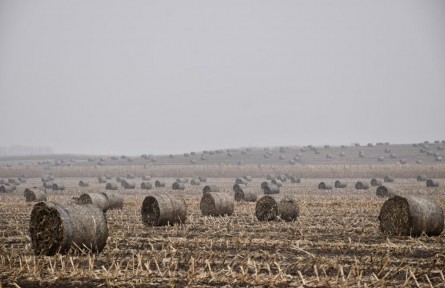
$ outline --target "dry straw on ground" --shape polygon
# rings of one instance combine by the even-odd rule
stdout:
[[[187,217],[187,206],[184,200],[181,196],[177,195],[171,195],[163,194],[165,195],[151,194],[153,195],[146,196],[142,204],[141,210],[142,220],[143,223],[148,226],[155,226],[172,225],[176,223],[184,223]]]
[[[436,236],[440,235],[444,227],[444,217],[442,208],[430,199],[418,196],[408,196],[404,197],[396,196],[395,197],[388,199],[381,208],[379,217],[380,223],[380,230],[385,234],[407,236],[420,236],[425,233],[428,236]]]
[[[293,197],[287,196],[275,196],[265,195],[258,200],[256,204],[255,210],[255,214],[256,218],[260,221],[275,221],[281,219],[285,221],[291,221],[296,219],[299,215],[299,207],[296,201]]]
[[[100,209],[93,205],[79,205],[71,203],[60,204],[53,202],[40,202],[35,205],[31,213],[29,230],[35,255],[45,255],[50,256],[58,253],[65,254],[72,250],[73,252],[88,251],[86,252],[100,253],[106,245],[108,234],[108,230],[106,218]]]
[[[231,195],[218,192],[213,193],[204,193],[201,199],[200,204],[200,209],[203,215],[210,216],[223,216],[227,215],[228,216],[232,215],[234,208],[234,201]]]

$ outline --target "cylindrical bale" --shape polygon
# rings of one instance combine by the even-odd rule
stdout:
[[[394,177],[390,176],[389,177],[388,175],[384,177],[384,182],[390,183],[388,182],[394,182]]]
[[[82,205],[87,204],[91,204],[98,207],[104,212],[106,212],[109,208],[109,204],[107,195],[104,193],[84,193],[79,197],[77,202]]]
[[[356,182],[355,187],[355,189],[360,190],[366,190],[370,188],[369,184],[366,183],[361,181],[357,181],[359,182]]]
[[[88,187],[89,185],[90,184],[82,180],[80,181],[79,182],[79,187]]]
[[[388,197],[388,198],[396,196],[396,195],[391,188],[387,187],[388,186],[380,185],[376,190],[376,195],[381,198]]]
[[[124,179],[123,178],[118,176],[117,178],[116,176],[116,182],[121,183]]]
[[[24,194],[26,202],[36,202],[47,201],[47,197],[45,192],[40,190],[32,190],[28,188],[26,188],[24,192]]]
[[[175,181],[172,185],[172,189],[175,190],[185,190],[185,186],[184,183],[176,182]]]
[[[436,236],[440,235],[444,227],[444,217],[442,208],[430,199],[418,196],[408,196],[404,197],[396,196],[389,199],[382,206],[379,217],[380,223],[380,230],[385,234],[403,236],[420,236],[425,233],[428,236]]]
[[[191,185],[193,185],[197,186],[201,184],[201,181],[197,178],[193,178],[190,182]]]
[[[219,187],[215,185],[206,185],[203,189],[203,194],[213,192],[219,192]]]
[[[247,175],[245,177],[244,175],[244,179],[248,182],[251,182],[252,181],[252,177]]]
[[[378,179],[374,178],[373,178],[370,183],[371,185],[371,186],[375,187],[376,186],[380,186],[382,185],[382,181]]]
[[[104,213],[97,207],[93,205],[80,205],[68,202],[63,204],[52,202],[40,202],[35,205],[31,213],[29,230],[31,237],[33,249],[36,255],[45,255],[50,256],[57,253],[66,254],[71,250],[74,252],[84,251],[85,252],[100,253],[105,246],[108,236],[107,222]]]
[[[245,189],[237,189],[235,192],[234,196],[234,200],[238,202],[238,201],[255,202],[257,199],[257,194],[253,191],[251,189],[247,189],[247,188]]]
[[[283,185],[281,180],[277,179],[274,179],[270,182],[273,184],[279,187],[281,187]]]
[[[123,181],[121,182],[124,188],[127,189],[135,189],[136,185],[134,182]]]
[[[347,186],[347,182],[342,180],[336,180],[335,185],[334,183],[335,188],[346,188]]]
[[[107,183],[107,178],[105,176],[101,176],[99,177],[98,178],[98,182],[101,183]]]
[[[142,182],[141,185],[141,189],[145,190],[149,190],[152,189],[152,184],[149,182]]]
[[[178,195],[164,195],[150,195],[145,198],[142,205],[141,211],[142,217],[142,221],[145,225],[150,226],[157,226],[172,225],[176,223],[184,223],[187,217],[187,207],[186,203],[182,197]]]
[[[426,182],[426,186],[429,187],[439,187],[439,182],[435,180],[431,179],[428,179]]]
[[[320,182],[318,185],[318,189],[323,190],[324,190],[326,186],[325,182]]]
[[[280,175],[276,178],[282,182],[286,182],[287,180],[287,179],[286,175],[282,174],[284,175]]]
[[[216,192],[214,193],[204,193],[201,199],[200,205],[200,209],[203,215],[210,216],[222,216],[226,215],[231,216],[234,210],[234,202],[232,197],[228,194]]]
[[[300,183],[301,181],[299,180],[301,179],[295,176],[291,176],[290,179],[291,183]]]
[[[197,178],[201,181],[199,182],[207,182],[207,178],[202,176],[200,176]]]
[[[151,176],[147,175],[143,175],[142,178],[142,180],[147,181],[151,180]]]
[[[267,175],[266,178],[266,180],[270,180],[269,181],[275,178],[273,177],[275,176],[269,175]]]
[[[14,189],[10,186],[5,184],[3,185],[1,185],[0,188],[0,193],[12,193]]]
[[[155,183],[155,187],[164,187],[166,186],[164,181],[160,180],[156,180]]]
[[[418,175],[417,177],[417,181],[422,182],[424,182],[428,180],[427,176],[425,175]]]
[[[299,207],[295,199],[291,197],[287,196],[277,196],[265,195],[256,202],[255,213],[256,218],[260,221],[275,221],[281,219],[285,221],[291,221],[296,219],[299,215]]]
[[[236,190],[240,189],[244,189],[248,186],[244,184],[234,184],[233,187],[233,191],[236,192]]]
[[[263,190],[264,192],[264,194],[278,194],[280,191],[280,187],[276,185],[273,184],[269,184],[265,186]]]
[[[123,207],[124,200],[123,196],[118,193],[114,192],[107,191],[102,193],[105,194],[108,199],[108,208],[109,210],[118,209],[122,209]]]
[[[52,189],[55,191],[61,191],[65,190],[65,188],[64,184],[60,183],[53,183],[52,185]]]
[[[261,184],[261,188],[263,191],[266,186],[272,184],[266,181],[263,181]]]
[[[107,183],[106,186],[106,188],[104,189],[109,190],[118,190],[118,186],[116,184],[112,183]]]
[[[186,182],[186,178],[177,178],[175,182],[181,183],[185,183],[184,184],[188,182],[187,180]]]
[[[247,185],[247,181],[245,179],[241,178],[236,178],[235,183],[236,184],[242,184]]]

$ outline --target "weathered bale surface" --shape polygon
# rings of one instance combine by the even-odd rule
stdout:
[[[47,201],[47,197],[45,192],[40,190],[32,190],[28,188],[26,188],[24,192],[24,194],[26,202],[34,202]]]
[[[237,189],[235,192],[234,197],[235,201],[239,201],[254,202],[257,200],[257,195],[253,190],[246,188],[244,189]]]
[[[269,175],[267,175],[266,178],[266,180],[270,180],[269,181],[275,178],[273,177],[275,176]]]
[[[118,177],[120,176],[116,177],[116,182],[120,183],[125,179],[122,177]]]
[[[272,184],[269,184],[269,183],[264,187],[263,192],[264,190],[264,194],[278,194],[280,191],[280,187],[276,185]]]
[[[104,189],[109,190],[118,190],[118,186],[116,184],[112,183],[107,183],[106,186],[106,188]]]
[[[334,183],[335,188],[346,188],[347,186],[347,182],[342,180],[336,180],[335,185]]]
[[[40,202],[34,206],[31,215],[29,230],[31,237],[33,249],[36,255],[45,255],[50,256],[57,253],[66,254],[71,250],[75,252],[83,251],[95,253],[100,253],[105,246],[108,236],[108,231],[106,218],[100,209],[93,205],[81,205],[70,203],[61,204],[53,202]]]
[[[256,204],[255,210],[255,214],[256,218],[260,221],[275,221],[281,219],[285,221],[291,221],[296,219],[299,215],[299,207],[295,199],[291,197],[287,196],[277,196],[265,195],[258,200]]]
[[[370,188],[369,184],[359,181],[357,183],[356,181],[355,188],[355,189],[360,190],[366,190]]]
[[[229,216],[233,213],[234,209],[234,202],[232,197],[228,194],[216,192],[214,193],[204,193],[201,199],[200,205],[200,209],[203,215],[210,216],[222,216],[226,215]]]
[[[55,191],[61,191],[65,190],[65,188],[64,184],[60,183],[53,183],[52,185],[52,189]]]
[[[419,236],[424,233],[428,236],[436,236],[440,235],[444,227],[444,217],[442,208],[430,199],[418,196],[408,196],[404,197],[396,196],[389,199],[382,206],[379,217],[380,223],[380,229],[384,234],[406,236]]]
[[[274,179],[270,182],[273,184],[279,187],[280,187],[284,184],[281,183],[283,182],[278,179]]]
[[[301,181],[299,180],[301,179],[295,176],[291,176],[290,179],[291,183],[300,183]]]
[[[109,208],[109,204],[107,195],[104,193],[84,193],[78,198],[77,202],[82,205],[87,204],[91,204],[98,207],[103,211],[101,212],[106,212]]]
[[[261,184],[261,188],[263,191],[266,186],[272,184],[266,181],[263,181]]]
[[[318,185],[318,189],[323,190],[324,190],[326,186],[325,182],[320,182]]]
[[[142,180],[146,181],[151,180],[151,176],[147,175],[143,175],[142,178]]]
[[[185,190],[185,186],[184,183],[176,182],[175,181],[172,185],[172,189],[175,190]]]
[[[203,189],[203,194],[213,192],[219,192],[219,187],[215,185],[206,185]]]
[[[247,185],[247,181],[245,179],[241,178],[236,178],[235,183],[236,184],[242,184]]]
[[[427,176],[425,175],[418,175],[417,177],[417,181],[422,182],[424,182],[428,180]]]
[[[426,186],[429,187],[439,187],[439,182],[435,180],[431,179],[428,179],[426,182]]]
[[[145,190],[149,190],[152,189],[153,186],[152,185],[150,182],[142,182],[141,185],[141,189]]]
[[[79,187],[88,187],[89,185],[90,184],[86,182],[81,180],[80,182],[79,180]]]
[[[382,181],[378,179],[374,178],[373,178],[370,183],[373,187],[382,185]]]
[[[12,193],[14,189],[13,188],[13,187],[9,185],[3,184],[4,185],[0,185],[0,193]]]
[[[101,183],[107,183],[107,178],[105,176],[101,176],[99,177],[98,178],[98,182]]]
[[[141,207],[142,221],[145,225],[150,226],[157,226],[172,225],[176,223],[184,223],[187,217],[187,207],[186,203],[182,197],[178,195],[167,195],[150,195],[145,198]]]
[[[376,195],[379,197],[393,197],[397,195],[392,191],[392,189],[383,185],[380,185],[376,190]]]
[[[244,179],[248,182],[251,182],[252,181],[252,177],[247,175],[245,177],[244,175]]]
[[[161,180],[156,180],[155,183],[155,187],[165,187],[165,182]]]
[[[121,183],[122,186],[126,189],[135,189],[136,185],[134,182],[130,182],[126,180],[123,180]]]
[[[287,179],[286,175],[279,175],[277,178],[278,180],[282,182],[286,182],[287,180]]]
[[[107,192],[103,192],[104,196],[105,194],[108,200],[108,209],[111,210],[118,209],[122,209],[123,207],[124,200],[123,196],[119,194],[120,193],[105,191]]]
[[[199,176],[198,178],[200,182],[207,182],[207,178],[205,177]]]
[[[191,185],[195,185],[196,186],[201,184],[201,181],[197,178],[193,178],[190,182]]]
[[[390,182],[394,182],[394,177],[390,176],[386,175],[388,176],[384,176],[384,182],[388,182],[389,183]]]
[[[51,182],[45,182],[47,181],[43,182],[43,187],[46,189],[52,189],[53,183]]]

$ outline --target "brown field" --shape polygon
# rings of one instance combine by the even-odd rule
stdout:
[[[29,217],[34,204],[24,202],[23,191],[26,187],[41,186],[40,178],[32,178],[18,187],[16,192],[9,194],[0,194],[0,282],[2,286],[34,287],[39,286],[69,287],[88,286],[137,286],[146,287],[179,286],[199,287],[218,286],[244,287],[259,286],[300,287],[402,287],[445,287],[445,238],[443,233],[438,237],[388,237],[380,233],[378,217],[381,206],[385,200],[375,197],[375,188],[359,192],[354,189],[354,182],[371,178],[347,178],[348,188],[339,190],[321,191],[316,188],[321,180],[333,185],[337,175],[345,174],[344,165],[330,166],[313,166],[299,184],[285,183],[280,193],[294,195],[300,205],[300,216],[296,222],[258,222],[254,215],[255,203],[235,203],[235,213],[229,217],[204,217],[198,208],[204,184],[218,184],[223,192],[233,194],[232,189],[234,178],[210,178],[199,186],[186,185],[186,191],[171,191],[172,178],[164,178],[167,188],[155,188],[151,191],[118,189],[125,199],[124,210],[111,210],[106,213],[109,231],[109,237],[104,251],[98,255],[59,255],[51,257],[34,255],[28,233]],[[147,227],[142,224],[140,212],[142,201],[146,195],[153,192],[166,193],[180,193],[185,199],[188,206],[188,218],[185,224],[167,227]],[[436,200],[445,209],[445,179],[439,179],[440,188],[426,188],[425,183],[417,181],[411,174],[415,172],[408,169],[407,178],[397,178],[390,186],[401,195],[426,195]],[[62,192],[49,192],[49,202],[78,196],[84,192],[104,190],[105,184],[99,184],[96,178],[67,177],[61,167],[53,170],[53,174],[66,177],[60,179],[68,189]],[[377,175],[387,171],[384,165],[357,167],[360,172],[372,168]],[[443,165],[434,165],[425,170],[425,174],[443,175]],[[179,167],[168,172],[174,176],[180,169],[188,176],[190,166]],[[129,170],[111,166],[110,171],[124,176]],[[248,185],[259,190],[262,178],[256,178]],[[237,166],[229,168],[223,166],[229,173],[242,175]],[[80,179],[90,181],[90,187],[80,188],[78,183]],[[142,181],[139,177],[136,181],[137,189]],[[318,178],[316,173],[324,174],[326,178]],[[270,173],[282,171],[271,169]]]

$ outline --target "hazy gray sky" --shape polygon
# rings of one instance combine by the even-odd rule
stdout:
[[[445,97],[445,1],[312,1],[207,1],[36,1],[0,0],[0,116],[1,146],[16,144],[51,146],[57,152],[115,154],[172,153],[225,147],[336,144],[383,142],[401,143],[445,139],[444,119]]]

